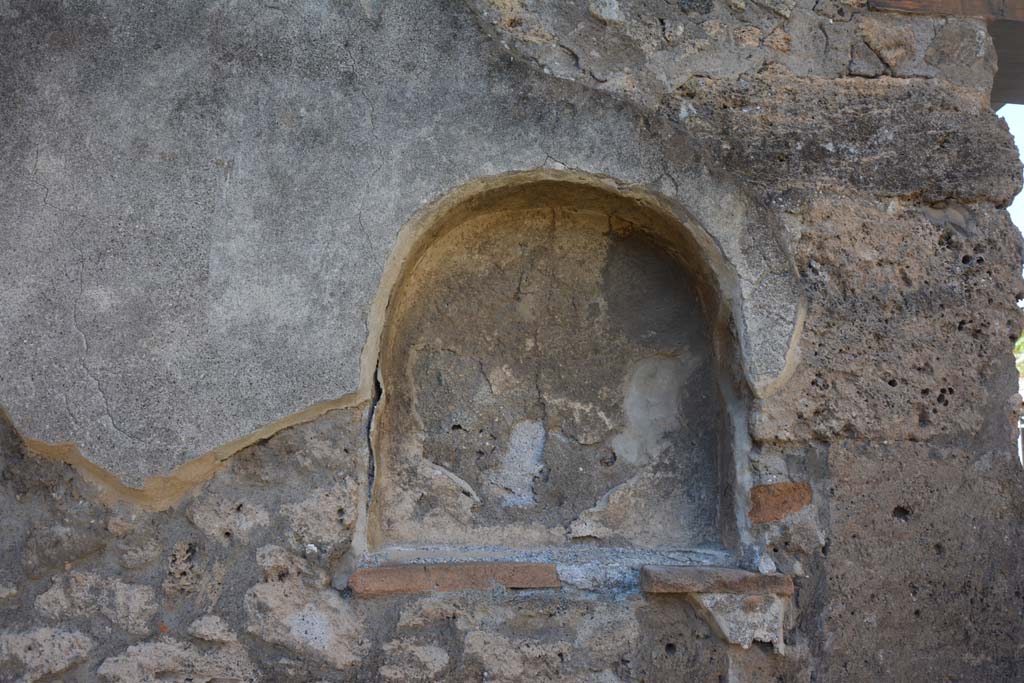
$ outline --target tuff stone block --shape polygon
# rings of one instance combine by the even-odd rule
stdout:
[[[703,593],[789,596],[793,594],[794,588],[792,577],[778,574],[767,575],[731,568],[691,566],[644,566],[641,570],[641,588],[645,593],[660,594],[680,594]]]

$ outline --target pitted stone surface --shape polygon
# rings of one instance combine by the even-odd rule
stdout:
[[[24,632],[6,630],[0,633],[0,669],[7,679],[21,683],[32,683],[45,680],[66,670],[85,659],[95,647],[95,641],[84,633],[56,628],[44,627]]]

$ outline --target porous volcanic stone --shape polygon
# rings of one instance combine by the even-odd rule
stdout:
[[[664,593],[675,594],[698,593],[728,593],[792,595],[794,588],[791,576],[775,574],[764,575],[733,568],[690,566],[656,566],[648,565],[641,568],[641,589],[646,593]]]

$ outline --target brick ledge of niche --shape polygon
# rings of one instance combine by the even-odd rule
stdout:
[[[640,583],[642,592],[654,594],[729,593],[751,595],[767,595],[792,596],[794,589],[792,577],[780,574],[765,575],[733,568],[698,566],[645,565],[641,568]]]
[[[452,592],[468,590],[491,590],[498,587],[513,589],[528,589],[561,588],[554,563],[492,562],[466,563],[385,565],[359,568],[349,578],[348,585],[356,595],[368,597],[421,592]]]

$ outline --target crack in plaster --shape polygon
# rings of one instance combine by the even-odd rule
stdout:
[[[114,421],[108,397],[99,379],[88,366],[88,358],[90,351],[88,339],[81,327],[79,321],[79,311],[80,303],[84,293],[84,274],[85,262],[84,253],[78,248],[80,259],[78,285],[79,283],[78,295],[75,299],[72,309],[72,325],[82,342],[83,352],[80,358],[80,366],[84,373],[91,379],[102,402],[105,416],[112,429],[123,436],[138,443],[149,444],[147,440],[132,434],[122,428]]]
[[[358,224],[367,240],[372,246],[372,242],[363,220],[364,207],[369,190],[384,167],[384,147],[377,128],[377,114],[375,104],[363,89],[355,88],[355,95],[363,100],[367,108],[367,117],[369,125],[369,133],[374,143],[377,160],[376,166],[371,173],[367,174],[359,200],[356,213]],[[349,66],[355,74],[359,71],[356,69],[357,61],[346,41],[342,47],[348,57]]]
[[[383,395],[382,385],[380,379],[379,364],[374,373],[374,384],[366,422],[365,435],[368,451],[366,506],[368,507],[372,500],[375,475],[375,453],[374,440],[376,411]]]

